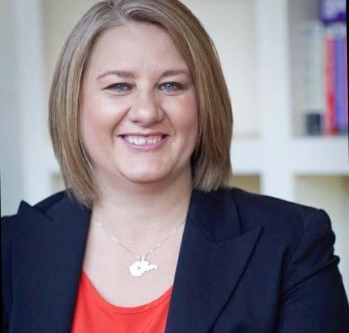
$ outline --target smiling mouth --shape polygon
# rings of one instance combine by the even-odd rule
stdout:
[[[141,146],[153,145],[161,141],[165,137],[164,135],[150,136],[137,136],[125,135],[127,136],[122,136],[123,139],[132,145]]]

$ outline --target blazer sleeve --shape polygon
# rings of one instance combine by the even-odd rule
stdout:
[[[342,279],[338,269],[339,258],[334,255],[334,244],[335,238],[328,215],[323,210],[316,210],[311,216],[305,224],[304,231],[296,250],[289,263],[284,276],[283,288],[276,333],[349,333],[349,312],[348,301],[345,292]]]
[[[9,321],[8,316],[5,310],[4,305],[3,303],[2,306],[2,333],[7,333],[9,332],[8,328],[9,330]]]
[[[12,290],[11,283],[12,285],[11,270],[11,264],[10,266],[11,258],[11,253],[12,243],[10,235],[10,218],[4,217],[1,220],[1,238],[2,270],[2,333],[9,333],[9,314],[12,301]]]

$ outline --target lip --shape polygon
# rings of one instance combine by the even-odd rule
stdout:
[[[169,135],[163,133],[157,132],[153,132],[151,133],[127,133],[120,135],[119,136],[119,137],[126,146],[132,149],[139,151],[149,151],[156,150],[160,148],[167,142]],[[143,137],[141,138],[156,137],[161,136],[162,138],[158,141],[154,143],[147,143],[140,145],[135,144],[130,142],[125,139],[126,136],[133,137]]]

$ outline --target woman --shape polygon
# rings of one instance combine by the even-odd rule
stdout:
[[[3,332],[39,333],[118,332],[216,333],[220,332],[269,333],[345,333],[349,327],[348,305],[333,249],[334,236],[326,212],[267,197],[254,195],[226,186],[231,170],[229,153],[232,125],[232,115],[228,92],[213,44],[199,22],[185,6],[174,0],[113,0],[97,4],[88,11],[73,30],[64,47],[56,68],[50,96],[50,128],[53,144],[68,190],[53,196],[33,207],[22,202],[17,215],[4,219],[2,224],[3,272]]]

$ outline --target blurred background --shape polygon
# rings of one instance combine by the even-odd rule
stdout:
[[[251,191],[270,195],[325,209],[330,215],[337,238],[335,251],[341,258],[340,268],[349,292],[349,190],[348,127],[346,19],[346,2],[341,0],[182,0],[198,16],[212,37],[218,50],[233,102],[235,122],[231,155],[234,175],[231,181],[233,185]],[[97,0],[0,0],[0,38],[1,42],[0,63],[0,101],[1,121],[0,125],[1,215],[14,214],[21,199],[34,204],[50,194],[64,188],[59,169],[52,152],[47,127],[47,104],[50,85],[56,60],[68,34],[82,14]]]

